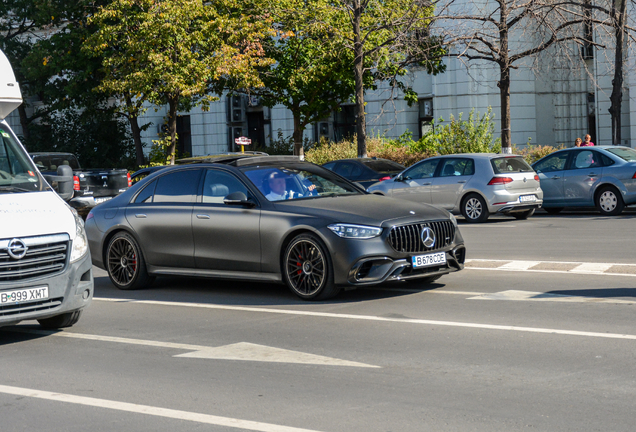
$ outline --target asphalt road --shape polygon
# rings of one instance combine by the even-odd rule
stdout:
[[[348,291],[330,302],[314,303],[299,301],[283,286],[190,279],[161,279],[150,289],[132,292],[116,291],[102,271],[95,269],[96,299],[76,326],[58,333],[42,332],[32,321],[0,330],[0,429],[4,431],[238,431],[382,431],[632,431],[634,427],[636,332],[634,325],[636,270],[633,232],[634,212],[618,218],[603,218],[592,212],[570,212],[556,217],[539,213],[526,222],[500,217],[482,225],[459,224],[468,246],[468,267],[429,286],[406,284]]]

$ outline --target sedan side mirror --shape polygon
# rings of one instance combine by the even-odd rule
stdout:
[[[394,181],[399,182],[403,182],[405,179],[403,175],[401,174],[397,175],[394,179]]]
[[[234,192],[226,196],[223,201],[225,205],[241,205],[249,207],[254,207],[257,205],[252,201],[242,192],[238,191],[239,192]]]

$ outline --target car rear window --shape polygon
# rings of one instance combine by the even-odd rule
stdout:
[[[388,172],[401,171],[405,169],[405,167],[397,163],[392,161],[370,160],[363,160],[362,163],[367,167],[371,169],[376,172]]]
[[[609,148],[611,149],[607,149],[607,151],[619,157],[625,161],[628,162],[636,162],[636,150],[635,150],[628,148]]]
[[[516,172],[533,172],[533,170],[525,161],[522,157],[518,156],[519,157],[502,157],[491,159],[491,164],[493,168],[495,174],[502,174]]]

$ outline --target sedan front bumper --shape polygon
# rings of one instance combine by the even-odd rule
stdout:
[[[348,274],[348,283],[356,286],[373,285],[388,281],[408,280],[438,276],[461,270],[463,269],[466,255],[466,250],[463,245],[459,245],[451,250],[445,251],[446,257],[446,263],[442,265],[419,268],[413,268],[410,259],[392,259],[388,257],[368,257],[361,259],[354,264]]]

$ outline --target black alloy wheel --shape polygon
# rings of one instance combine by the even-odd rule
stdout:
[[[467,222],[476,223],[485,222],[489,216],[489,211],[485,201],[479,194],[469,194],[463,199],[461,209],[462,214]]]
[[[333,283],[333,269],[330,258],[322,242],[315,236],[311,234],[301,234],[294,238],[287,247],[283,259],[283,274],[286,284],[296,295],[305,300],[322,300],[335,296],[340,290]]]
[[[113,284],[118,288],[124,290],[129,290],[142,288],[150,284],[154,278],[150,277],[147,272],[145,262],[142,255],[141,250],[135,239],[127,233],[123,232],[118,232],[111,240],[108,245],[106,253],[106,269]]]

